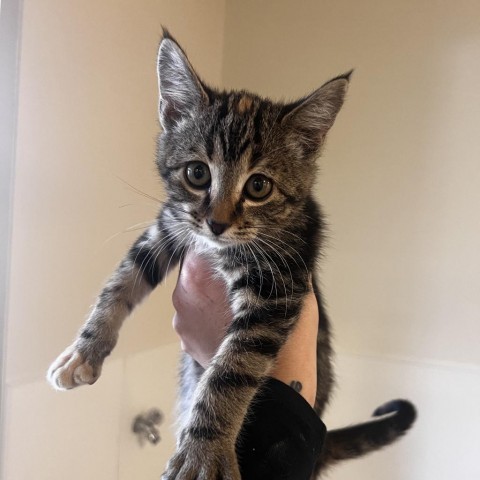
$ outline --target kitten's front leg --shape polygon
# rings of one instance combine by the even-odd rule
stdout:
[[[102,290],[89,317],[81,329],[75,341],[50,366],[47,377],[53,387],[60,390],[70,389],[85,384],[92,384],[99,378],[105,357],[109,355],[116,344],[120,328],[124,320],[138,303],[160,282],[167,272],[168,268],[173,267],[179,261],[168,235],[162,227],[162,216],[157,225],[148,229],[136,241]]]
[[[234,308],[237,307],[233,322],[214,359],[202,377],[195,394],[195,399],[190,420],[186,428],[182,431],[179,441],[177,451],[168,464],[162,480],[185,480],[189,479],[202,480],[240,480],[240,473],[235,452],[236,441],[251,401],[261,386],[273,365],[279,351],[297,321],[302,303],[302,298],[294,299],[289,298],[287,305],[279,298],[262,300],[257,297],[253,299],[254,306],[249,305],[244,291],[242,302],[239,295],[233,301]]]

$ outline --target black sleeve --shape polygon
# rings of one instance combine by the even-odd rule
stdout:
[[[309,480],[311,476],[316,460],[321,451],[326,433],[326,427],[305,399],[290,387],[278,380],[269,378],[253,401],[237,442],[237,453],[243,480]]]

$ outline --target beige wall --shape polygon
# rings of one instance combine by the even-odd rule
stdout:
[[[480,2],[467,0],[433,2],[429,0],[387,1],[262,1],[247,0],[242,2],[228,1],[223,78],[228,86],[249,88],[264,94],[292,98],[308,92],[330,77],[355,67],[349,97],[331,133],[321,165],[322,169],[317,191],[331,223],[330,244],[323,266],[323,279],[340,349],[351,352],[413,357],[480,364],[478,340],[480,333],[480,216],[480,137],[478,133],[480,106],[478,83],[480,76]]]
[[[480,411],[476,406],[480,398],[480,215],[480,97],[478,87],[480,75],[480,2],[472,0],[446,1],[417,0],[373,1],[263,0],[227,1],[223,73],[226,86],[246,88],[278,98],[292,98],[308,93],[330,77],[355,67],[350,93],[329,138],[323,159],[317,190],[330,224],[329,246],[322,264],[322,281],[336,336],[338,387],[324,421],[331,427],[362,420],[380,403],[390,398],[410,397],[420,409],[419,421],[412,432],[395,447],[334,469],[328,477],[337,480],[387,478],[394,480],[420,480],[462,478],[472,480],[480,477],[477,431],[480,427]]]
[[[8,325],[7,379],[9,383],[43,377],[48,364],[74,337],[101,285],[141,230],[123,233],[128,227],[153,220],[157,207],[155,202],[136,193],[123,183],[121,179],[150,195],[161,198],[162,194],[153,163],[157,120],[156,51],[163,24],[185,45],[193,62],[215,82],[220,82],[223,41],[224,3],[220,1],[171,1],[145,0],[141,2],[25,0],[22,27],[18,129]],[[159,288],[150,300],[126,324],[116,355],[145,349],[174,340],[170,320],[172,309],[168,289]]]

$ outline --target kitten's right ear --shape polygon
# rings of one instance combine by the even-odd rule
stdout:
[[[160,92],[159,115],[163,129],[167,131],[171,129],[184,118],[193,114],[203,105],[208,103],[208,97],[199,79],[189,61],[186,55],[176,41],[172,38],[168,32],[164,28],[163,37],[159,47],[157,67],[159,91]]]

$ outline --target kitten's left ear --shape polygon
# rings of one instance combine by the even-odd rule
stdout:
[[[285,107],[287,111],[281,122],[288,128],[293,129],[298,138],[309,154],[313,154],[319,150],[323,142],[325,136],[333,124],[336,117],[340,109],[343,104],[353,70],[334,78],[306,97],[296,102]]]
[[[173,127],[181,120],[193,114],[204,104],[208,104],[208,97],[198,77],[190,63],[186,55],[178,44],[164,28],[163,37],[159,49],[157,67],[159,89],[160,95],[159,116],[163,128],[167,131]]]

